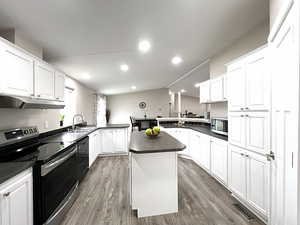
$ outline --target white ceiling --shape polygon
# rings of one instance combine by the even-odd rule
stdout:
[[[43,46],[46,59],[54,64],[69,75],[79,80],[95,90],[107,94],[130,92],[132,84],[137,87],[136,91],[165,87],[216,53],[253,28],[267,19],[269,2],[265,0],[165,0],[93,0],[89,1],[79,0],[45,0],[41,1],[31,0],[22,1],[16,0],[0,0],[0,28],[15,27],[39,45]],[[139,53],[137,49],[138,41],[145,38],[152,43],[152,50],[146,54]],[[175,66],[169,62],[176,53],[184,59],[182,64]],[[122,63],[128,64],[130,68],[128,72],[121,72],[119,68]],[[84,73],[89,73],[92,78],[87,81],[80,79]]]

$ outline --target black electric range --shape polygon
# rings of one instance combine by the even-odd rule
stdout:
[[[59,141],[50,143],[39,140],[39,133],[36,127],[27,127],[22,128],[0,131],[0,162],[20,162],[33,161],[33,185],[34,207],[34,225],[59,225],[68,208],[72,205],[76,197],[79,180],[79,169],[78,150],[77,143]]]

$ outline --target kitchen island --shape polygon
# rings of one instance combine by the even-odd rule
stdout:
[[[149,137],[144,134],[144,132],[133,132],[132,135],[129,148],[130,166],[130,201],[132,209],[137,211],[138,217],[143,217],[159,215],[178,212],[178,185],[177,162],[177,152],[182,151],[186,146],[165,132],[161,132],[159,136],[155,137]]]

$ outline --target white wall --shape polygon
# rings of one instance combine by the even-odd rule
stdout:
[[[269,25],[266,21],[266,23],[260,25],[254,29],[249,32],[245,35],[236,41],[230,46],[225,49],[213,57],[211,58],[210,65],[210,77],[213,78],[221,75],[225,73],[226,73],[226,68],[225,64],[263,45],[267,43],[267,39],[269,32]]]
[[[139,117],[144,117],[144,111],[139,109],[139,103],[143,101],[146,102],[147,106],[146,113],[148,117],[164,116],[168,116],[169,112],[169,93],[167,87],[162,89],[149,90],[145,91],[132,93],[124,94],[113,95],[107,96],[107,107],[111,112],[110,123],[130,123],[130,116]]]
[[[56,109],[49,109],[45,110],[39,109],[0,109],[0,129],[4,129],[13,128],[24,126],[38,126],[40,132],[43,132],[59,128],[59,120],[60,110]],[[86,121],[90,124],[94,123],[94,113],[93,115],[94,107],[94,100],[95,98],[94,91],[87,88],[78,82],[68,77],[66,82],[68,86],[72,86],[74,88],[75,100],[75,107],[76,113],[83,113]],[[44,128],[45,121],[47,121],[49,126],[48,128]],[[70,118],[74,115],[67,115],[65,116]],[[70,122],[64,125],[71,125]],[[66,121],[70,121],[70,119],[66,118]]]
[[[185,110],[188,110],[188,112],[192,112],[201,116],[204,115],[205,109],[206,111],[206,106],[204,104],[200,104],[199,101],[199,97],[194,97],[182,95],[181,97],[182,113],[185,113]]]

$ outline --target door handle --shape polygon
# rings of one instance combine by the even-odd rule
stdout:
[[[10,194],[10,192],[7,192],[3,194],[4,199],[5,198],[9,196]]]
[[[268,161],[275,160],[275,157],[274,152],[270,151],[270,153],[266,154],[267,159]]]

